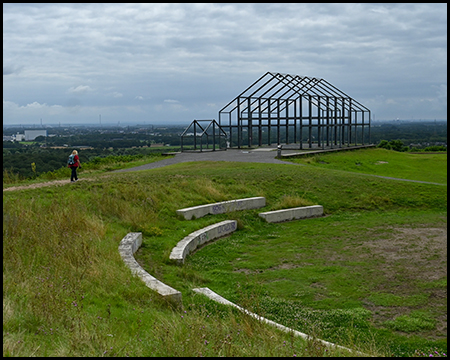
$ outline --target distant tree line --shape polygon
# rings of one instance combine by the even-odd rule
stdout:
[[[63,167],[67,167],[67,163],[68,157],[71,153],[73,148],[59,149],[42,148],[33,146],[22,147],[23,148],[12,148],[3,149],[3,172],[7,171],[11,174],[15,174],[22,178],[32,178],[41,174],[59,169]],[[79,150],[79,155],[81,163],[87,163],[92,161],[98,163],[100,158],[129,155],[141,155],[160,154],[162,149],[142,148],[124,148],[122,149],[87,149]]]
[[[151,148],[151,144],[169,144],[174,147],[180,146],[180,135],[184,127],[166,127],[160,129],[142,130],[131,128],[129,132],[122,129],[98,129],[56,128],[54,136],[36,138],[32,144],[7,141],[3,141],[3,170],[27,178],[58,169],[66,166],[68,156],[74,148],[80,149],[80,145],[93,148],[80,151],[80,160],[85,163],[90,161],[95,157],[105,158],[109,156],[147,154],[163,151],[157,148]],[[376,144],[380,147],[397,151],[446,151],[447,137],[447,122],[423,122],[383,123],[379,125],[371,125],[371,143]],[[193,143],[193,138],[184,140],[184,146]],[[276,136],[272,134],[272,142],[276,143]],[[62,149],[51,149],[58,146],[65,147]],[[368,131],[364,135],[368,143]],[[16,133],[16,129],[11,129],[11,133]],[[33,172],[32,163],[35,167]],[[267,142],[265,137],[263,143]],[[284,139],[284,134],[280,137]],[[294,142],[293,137],[290,141]]]
[[[447,151],[447,147],[442,145],[436,145],[428,146],[424,148],[421,148],[405,146],[401,140],[393,140],[389,141],[385,140],[381,140],[377,147],[380,148],[402,152],[445,152]]]
[[[392,140],[400,140],[406,145],[413,143],[427,143],[432,144],[439,143],[443,143],[447,144],[447,123],[442,121],[437,122],[427,122],[383,123],[379,125],[371,125],[371,142],[377,144],[383,140],[391,141]]]

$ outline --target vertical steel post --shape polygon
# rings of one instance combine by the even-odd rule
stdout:
[[[281,99],[277,98],[277,145],[281,144],[280,143],[280,100]]]
[[[251,105],[251,101],[250,97],[248,97],[247,102],[248,111],[246,112],[248,113],[247,120],[248,124],[247,125],[248,133],[247,135],[248,147],[251,147],[252,145],[252,118]]]
[[[365,113],[366,112],[362,111],[362,145],[364,145],[364,117]]]
[[[214,119],[212,120],[213,134],[213,151],[215,151],[215,143],[216,139],[215,134],[215,130],[216,124]]]
[[[268,144],[270,147],[271,143],[271,125],[272,127],[271,120],[271,108],[270,97],[268,100]]]
[[[318,96],[317,99],[317,118],[318,122],[317,126],[318,130],[317,132],[318,142],[318,146],[320,149],[322,142],[322,126],[321,122],[322,118],[322,115],[320,107],[320,96]]]
[[[230,147],[232,147],[232,129],[233,131],[232,124],[232,115],[230,111],[229,114],[229,137]]]
[[[309,140],[309,148],[312,148],[312,97],[313,96],[309,95]]]
[[[197,141],[196,126],[196,121],[194,118],[194,150],[198,149],[197,148]]]
[[[293,136],[294,140],[294,144],[298,143],[297,142],[297,99],[294,99],[294,107],[293,105],[294,113],[294,134]]]
[[[349,106],[348,113],[348,146],[350,146],[352,139],[352,121],[351,123],[352,117],[351,100],[353,99],[349,98],[348,99]]]
[[[300,95],[299,102],[299,109],[300,127],[299,131],[300,143],[300,149],[303,149],[303,109],[303,97],[304,96]]]
[[[345,146],[345,125],[346,127],[345,118],[345,98],[342,98],[342,115],[341,113],[342,119],[342,124],[341,128],[342,132],[341,137],[341,144],[344,144]]]
[[[258,117],[259,121],[258,132],[258,145],[261,146],[262,146],[262,120],[261,103],[261,97],[259,97],[258,100]]]
[[[335,145],[338,146],[338,135],[337,137],[338,131],[338,118],[337,114],[338,114],[337,102],[337,98],[335,96],[334,101],[334,137]]]
[[[326,96],[326,134],[326,146],[330,146],[330,125],[330,119],[329,100],[329,96]]]
[[[241,116],[240,101],[240,97],[238,97],[237,100],[238,100],[237,107],[237,138],[238,146],[239,150],[241,146],[241,130],[240,132],[241,126]]]
[[[289,144],[289,113],[288,109],[289,105],[288,99],[286,99],[285,115],[286,119],[285,118],[286,124],[286,144]]]

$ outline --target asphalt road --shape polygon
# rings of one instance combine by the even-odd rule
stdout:
[[[293,165],[300,166],[305,166],[300,164],[295,164],[291,162],[284,161],[277,159],[277,149],[267,148],[248,150],[240,149],[230,149],[218,151],[186,152],[177,153],[173,158],[169,158],[156,162],[147,164],[133,168],[117,170],[113,172],[121,172],[145,170],[157,168],[170,165],[184,162],[209,161],[247,162],[267,163]],[[283,150],[283,154],[297,152],[299,151],[287,150]]]

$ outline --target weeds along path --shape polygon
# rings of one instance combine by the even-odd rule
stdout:
[[[3,188],[3,191],[11,191],[28,189],[32,189],[50,186],[60,186],[72,183],[69,181],[71,180],[54,180],[54,181],[32,184],[28,185],[16,186],[5,188]],[[90,179],[80,179],[77,181],[83,181],[88,180]]]
[[[28,185],[24,185],[14,186],[6,188],[3,188],[3,191],[12,191],[28,189],[32,189],[45,187],[54,186],[60,186],[72,184],[70,180],[53,180],[55,181],[50,181],[39,183],[32,184]],[[79,178],[77,182],[83,181],[92,181],[98,178]],[[108,175],[104,175],[106,176],[101,176],[102,178],[110,176]]]

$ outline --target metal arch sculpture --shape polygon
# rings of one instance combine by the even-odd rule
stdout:
[[[370,128],[371,122],[369,109],[328,82],[324,79],[304,76],[267,72],[219,111],[219,127],[228,133],[228,140],[231,147],[251,146],[255,144],[262,146],[263,142],[270,146],[273,143],[298,144],[301,150],[306,137],[306,142],[311,149],[317,141],[317,147],[337,147],[358,145],[358,141],[364,146],[366,131],[368,132],[368,140],[370,144]]]

